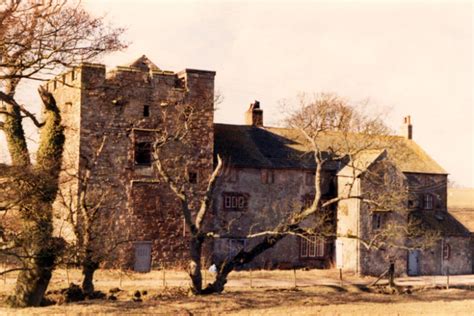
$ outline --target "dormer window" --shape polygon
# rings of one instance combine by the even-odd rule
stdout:
[[[148,105],[144,105],[143,110],[143,116],[145,117],[149,117],[150,115],[150,106]]]
[[[424,199],[424,209],[433,209],[433,195],[429,194],[425,194]]]

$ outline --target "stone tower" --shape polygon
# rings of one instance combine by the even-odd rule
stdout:
[[[185,117],[190,117],[184,137],[179,143],[166,145],[162,151],[163,164],[171,174],[189,188],[191,204],[197,207],[199,199],[204,192],[213,167],[213,142],[214,80],[215,72],[191,69],[186,69],[180,72],[163,71],[146,57],[143,56],[127,66],[120,66],[108,72],[103,64],[83,64],[47,83],[46,88],[53,93],[60,107],[66,131],[66,143],[63,166],[63,188],[72,193],[72,200],[80,189],[86,187],[91,200],[100,202],[100,223],[102,232],[98,239],[97,247],[109,247],[126,240],[118,253],[121,263],[139,270],[146,270],[147,260],[156,265],[163,263],[175,265],[180,264],[187,255],[185,246],[187,234],[178,202],[166,183],[161,180],[153,166],[153,142],[164,134],[183,133]]]

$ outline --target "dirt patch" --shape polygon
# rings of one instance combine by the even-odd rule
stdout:
[[[75,301],[78,286],[67,286],[71,283],[79,284],[81,276],[79,271],[70,271],[58,270],[51,283],[49,295],[60,295],[69,297],[64,299],[62,304],[38,308],[19,309],[10,309],[0,302],[0,314],[104,314],[158,314],[189,315],[193,314],[228,315],[285,315],[312,315],[320,313],[339,314],[381,314],[385,315],[400,314],[451,314],[468,315],[474,308],[474,291],[468,286],[446,289],[440,286],[411,286],[403,285],[402,289],[410,289],[410,293],[401,292],[396,295],[388,295],[366,286],[372,280],[347,276],[342,287],[337,279],[338,275],[329,271],[325,274],[320,271],[297,271],[296,288],[293,272],[283,271],[240,272],[234,275],[224,293],[206,296],[191,296],[185,272],[166,272],[165,278],[162,271],[157,271],[147,274],[122,274],[115,271],[101,270],[97,275],[96,289],[104,293],[100,299]],[[0,299],[2,303],[14,286],[14,277],[0,284]],[[326,279],[326,284],[316,284]]]

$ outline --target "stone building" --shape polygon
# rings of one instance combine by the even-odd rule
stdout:
[[[307,154],[308,144],[297,130],[264,126],[263,109],[256,100],[245,114],[245,125],[214,124],[213,120],[214,78],[216,72],[191,69],[175,72],[163,71],[144,56],[132,63],[107,72],[102,64],[84,64],[47,83],[46,87],[54,94],[61,109],[67,137],[62,178],[65,187],[74,195],[83,188],[86,174],[89,188],[108,201],[101,208],[104,235],[124,243],[119,254],[126,266],[142,271],[163,264],[179,265],[187,258],[186,245],[188,236],[177,199],[153,168],[152,141],[170,131],[176,133],[183,116],[192,110],[193,114],[181,145],[168,148],[163,153],[169,171],[185,173],[179,183],[187,188],[195,206],[204,192],[218,154],[223,158],[226,167],[213,194],[213,212],[208,224],[216,231],[225,232],[228,237],[216,240],[208,246],[208,264],[221,262],[241,249],[251,246],[257,239],[245,238],[250,234],[274,226],[285,216],[284,206],[306,205],[314,196],[314,160]],[[395,136],[385,139],[386,149],[365,151],[356,158],[361,167],[355,174],[345,160],[328,162],[323,169],[323,199],[330,199],[342,193],[350,176],[355,181],[358,192],[409,191],[409,197],[399,207],[419,217],[425,225],[439,231],[442,237],[431,250],[423,251],[365,249],[361,240],[346,237],[357,232],[367,240],[391,217],[402,224],[408,217],[380,214],[356,200],[348,200],[328,210],[330,228],[326,238],[304,238],[289,236],[249,264],[249,268],[333,267],[339,258],[344,268],[364,274],[378,274],[395,257],[399,274],[442,274],[449,267],[449,273],[472,273],[472,253],[469,234],[446,210],[447,173],[412,140],[412,125],[407,117],[404,136]],[[374,171],[397,181],[374,188],[366,179],[366,174]],[[323,141],[329,147],[338,136],[334,134]],[[402,238],[398,241],[408,246],[411,241]],[[70,231],[66,227],[59,232],[66,236]]]

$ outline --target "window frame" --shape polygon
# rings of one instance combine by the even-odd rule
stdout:
[[[264,184],[273,184],[275,181],[275,174],[273,169],[262,169],[260,170],[261,176],[261,183]]]
[[[243,212],[248,210],[249,196],[249,195],[245,193],[235,192],[223,192],[222,195],[222,209],[225,211]]]
[[[423,199],[424,201],[423,206],[425,210],[432,210],[434,207],[434,198],[432,194],[428,193],[426,194],[425,194]]]
[[[325,238],[318,236],[306,236],[299,238],[299,257],[302,259],[313,259],[324,258],[326,255],[326,242]]]
[[[386,224],[388,211],[374,211],[372,212],[371,221],[371,226],[373,231],[375,231],[383,229]]]

